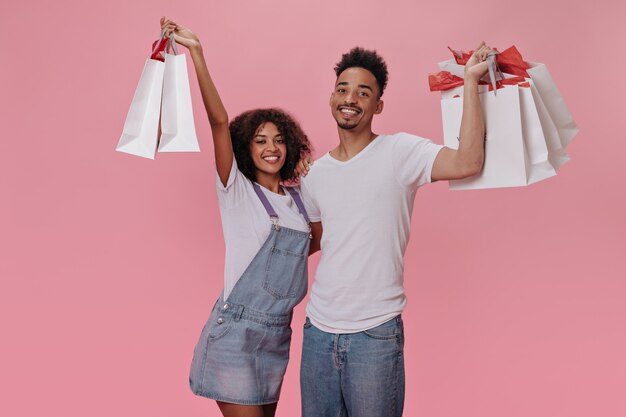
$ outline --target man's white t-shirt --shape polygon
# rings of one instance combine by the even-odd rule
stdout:
[[[224,299],[226,299],[243,273],[269,236],[272,224],[268,214],[254,190],[252,183],[237,167],[236,161],[234,160],[225,188],[217,175],[216,184],[225,242]],[[309,226],[295,204],[291,196],[285,190],[285,195],[274,193],[261,186],[261,190],[267,197],[279,218],[280,225],[289,228],[305,232],[309,231]]]
[[[348,161],[339,161],[327,154],[317,160],[301,183],[304,203],[312,222],[321,221],[323,228],[321,247],[322,252],[306,311],[313,325],[324,331],[334,333],[354,333],[372,328],[402,313],[406,303],[403,281],[403,257],[409,238],[411,214],[417,188],[431,181],[432,165],[442,146],[425,139],[405,133],[378,136],[364,149]]]

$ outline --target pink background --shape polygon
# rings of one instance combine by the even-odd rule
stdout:
[[[375,120],[376,132],[408,131],[443,142],[438,94],[427,91],[427,76],[447,54],[446,46],[470,49],[482,39],[501,49],[515,43],[528,60],[547,63],[582,131],[568,149],[573,159],[553,178],[527,188],[450,192],[444,182],[421,189],[414,212],[412,240],[406,255],[406,281],[409,303],[406,313],[407,416],[473,417],[626,416],[626,222],[624,104],[624,1],[583,2],[532,0],[521,3],[494,1],[241,1],[118,1],[96,2],[59,0],[55,2],[2,2],[4,53],[0,67],[2,148],[0,152],[0,332],[0,414],[7,416],[219,416],[215,403],[192,395],[187,384],[189,362],[198,334],[222,286],[223,242],[215,195],[211,139],[193,70],[190,77],[202,154],[158,154],[156,162],[114,152],[149,46],[158,34],[158,18],[164,14],[195,30],[203,42],[207,59],[231,116],[257,106],[282,106],[297,116],[314,142],[318,157],[337,142],[336,129],[326,104],[334,82],[332,68],[342,53],[356,44],[379,50],[391,68],[384,113]],[[304,304],[300,304],[295,314],[292,358],[277,415],[299,416],[298,372]]]

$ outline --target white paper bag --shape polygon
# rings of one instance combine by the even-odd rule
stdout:
[[[563,149],[569,144],[579,131],[577,126],[547,68],[545,64],[529,62],[527,62],[530,68],[527,71],[534,83],[538,92],[558,131]]]
[[[552,148],[548,145],[548,139],[545,132],[544,125],[532,92],[533,86],[529,79],[529,87],[519,88],[519,111],[518,116],[521,122],[526,178],[526,183],[517,185],[529,185],[556,175],[556,171],[553,162],[562,164],[569,159],[562,149],[556,129],[552,126],[550,141]],[[463,87],[461,86],[450,90],[442,91],[442,100],[450,99],[454,97],[463,95]],[[494,96],[493,92],[488,92],[488,86],[482,85],[479,88],[481,102],[489,95]],[[486,119],[493,116],[488,116],[483,106],[483,111]],[[548,114],[546,123],[552,123]],[[510,107],[513,114],[518,109]],[[504,89],[497,89],[499,94]],[[540,101],[539,106],[544,106]],[[508,105],[505,100],[504,105]],[[492,188],[488,186],[483,188]]]
[[[555,126],[558,132],[561,144],[562,151],[554,150],[553,153],[566,156],[559,156],[557,160],[564,161],[557,164],[559,167],[570,158],[565,154],[564,149],[577,134],[579,130],[556,85],[546,65],[542,63],[526,62],[530,68],[526,70],[535,85],[535,101],[538,101],[536,94],[540,96],[548,115],[552,118],[552,123],[546,122]],[[457,64],[455,59],[451,59],[437,63],[440,70],[449,72],[462,78],[464,77],[464,66]],[[514,77],[514,75],[508,74],[503,74],[505,78]],[[544,114],[541,121],[546,120],[546,115]],[[488,77],[482,77],[486,81]]]
[[[550,161],[549,152],[541,122],[533,96],[530,87],[518,87],[519,91],[520,105],[520,112],[526,162],[527,185],[543,180],[556,175],[556,171]]]
[[[485,119],[486,136],[485,147],[485,159],[483,169],[478,175],[460,180],[449,181],[449,188],[455,190],[507,187],[528,185],[529,159],[526,155],[523,136],[520,100],[520,89],[516,86],[508,86],[499,90],[497,95],[487,92],[479,93],[482,108]],[[444,126],[444,144],[449,148],[458,149],[459,143],[459,137],[463,106],[463,97],[442,99],[441,103]]]
[[[129,110],[124,126],[123,132],[116,148],[117,151],[123,152],[147,158],[154,159],[157,146],[162,87],[165,63],[151,59],[147,59],[133,98]]]
[[[192,106],[190,88],[185,55],[165,54],[165,66],[161,115],[161,135],[158,148],[158,152],[199,152],[200,150],[196,134]]]
[[[526,79],[530,85],[530,89],[534,106],[525,88],[520,89],[521,110],[527,115],[526,122],[521,125],[530,132],[524,134],[524,140],[527,145],[526,150],[530,164],[529,179],[529,184],[553,176],[553,172],[557,170],[570,159],[563,146],[559,132],[534,83],[534,79]],[[437,63],[441,71],[447,71],[463,79],[465,67],[456,63],[455,59],[451,59]],[[451,98],[458,95],[463,96],[463,85],[449,90],[440,91],[442,99]],[[542,143],[539,142],[540,133],[533,129],[537,126],[537,120],[534,116],[535,111],[539,117],[539,122],[543,135]],[[512,78],[516,75],[504,74],[504,78]],[[480,91],[486,91],[487,86],[480,86]],[[545,148],[547,148],[547,162],[545,158]],[[538,66],[546,66],[542,64],[532,64]],[[489,81],[487,76],[482,80]],[[557,113],[559,105],[555,105]],[[549,85],[548,81],[544,82]]]
[[[552,166],[557,170],[570,159],[563,146],[558,131],[533,82],[530,82],[530,88],[543,131],[548,152],[548,158]]]
[[[454,75],[464,79],[464,65],[457,64],[456,59],[450,59],[438,63],[438,66],[441,71],[447,71]]]

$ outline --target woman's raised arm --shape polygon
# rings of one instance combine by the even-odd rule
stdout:
[[[204,58],[201,44],[197,36],[190,30],[164,17],[161,21],[161,28],[165,30],[167,36],[173,32],[175,41],[188,48],[193,61],[203,101],[211,128],[213,139],[217,173],[223,185],[226,185],[232,167],[234,155],[230,136],[228,115],[210,75]]]

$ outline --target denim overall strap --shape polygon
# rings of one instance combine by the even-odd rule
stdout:
[[[275,230],[279,230],[279,218],[266,196],[261,189],[259,185],[255,182],[253,182],[253,188],[269,216]]]
[[[278,219],[278,216],[267,198],[261,189],[259,185],[255,182],[252,183],[254,190],[255,191],[266,211],[270,217],[270,218],[275,219],[273,218]]]
[[[299,194],[294,188],[290,187],[286,187],[287,190],[293,199],[297,206],[300,212],[305,219],[307,223],[310,223],[310,219],[306,210]]]
[[[273,223],[269,235],[233,288],[226,300],[221,299],[225,304],[240,305],[257,311],[280,315],[285,314],[290,314],[294,306],[306,295],[307,283],[307,263],[310,241],[310,232],[291,229],[278,225],[278,216],[261,188],[258,184],[253,183],[253,187]]]

